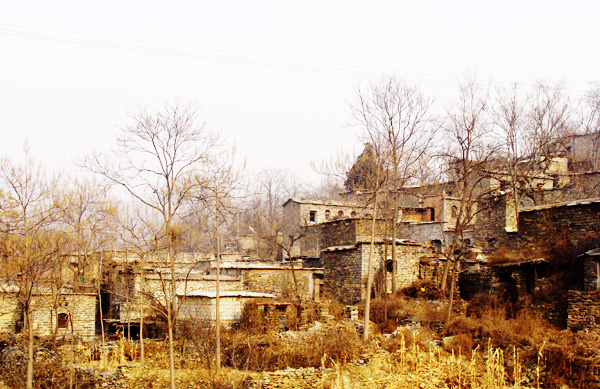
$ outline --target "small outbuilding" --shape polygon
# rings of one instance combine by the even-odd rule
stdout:
[[[185,320],[195,320],[209,324],[216,322],[216,291],[197,290],[185,293],[186,294],[177,294],[181,304],[180,306],[178,318]],[[276,296],[272,294],[246,291],[221,291],[219,294],[219,314],[222,324],[226,326],[230,326],[235,322],[239,321],[245,304],[248,302],[258,301],[258,299],[274,299]]]

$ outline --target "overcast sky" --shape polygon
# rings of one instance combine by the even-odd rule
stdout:
[[[436,98],[441,109],[454,94],[459,80],[473,70],[479,79],[497,84],[516,81],[530,87],[537,79],[552,81],[564,80],[572,97],[581,97],[591,81],[600,81],[600,51],[597,47],[600,1],[424,1],[211,1],[57,1],[17,1],[4,4],[0,17],[0,154],[21,158],[23,141],[28,137],[33,156],[41,160],[50,170],[74,171],[73,159],[95,149],[109,149],[118,126],[126,122],[127,112],[142,106],[158,107],[174,100],[193,101],[200,107],[207,125],[238,145],[238,150],[253,171],[271,167],[289,169],[302,178],[311,179],[310,161],[325,158],[340,150],[361,151],[356,128],[349,127],[348,101],[354,99],[356,86],[367,84],[385,74],[394,74],[421,85],[426,92]]]

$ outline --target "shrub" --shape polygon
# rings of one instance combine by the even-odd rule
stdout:
[[[417,281],[410,286],[402,289],[399,292],[399,294],[412,298],[416,298],[430,300],[439,300],[442,296],[441,290],[439,289],[439,285],[430,281]]]
[[[344,363],[357,357],[362,350],[362,342],[356,329],[353,325],[346,323],[312,330],[305,333],[290,336],[264,335],[256,336],[238,333],[224,340],[224,359],[229,366],[239,369],[247,369],[259,371],[269,371],[293,367],[319,367],[324,363],[330,366],[332,362],[339,363]]]

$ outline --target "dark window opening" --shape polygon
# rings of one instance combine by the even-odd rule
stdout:
[[[392,273],[393,271],[393,261],[391,260],[386,260],[385,264],[386,268],[386,270],[388,273]]]
[[[341,209],[338,213],[338,217],[343,217],[344,215],[344,213]]]
[[[437,252],[441,252],[442,250],[442,244],[441,240],[438,240],[436,239],[431,241],[432,246],[434,247]]]
[[[58,315],[58,328],[60,329],[64,329],[68,328],[69,316],[69,315],[65,313],[61,313],[59,314]]]
[[[356,217],[357,216],[357,212],[356,211],[352,211],[351,213],[351,217]]]
[[[318,212],[314,211],[310,211],[309,216],[309,221],[311,222],[315,222],[316,220],[316,213]]]
[[[430,210],[430,221],[435,221],[435,210],[436,209],[432,208]]]
[[[330,210],[326,210],[325,213],[325,219],[327,220],[331,219],[330,218],[331,213]]]

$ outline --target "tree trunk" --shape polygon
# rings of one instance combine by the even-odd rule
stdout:
[[[453,266],[450,283],[450,290],[448,306],[447,314],[446,319],[445,326],[448,326],[451,317],[453,301],[454,294],[455,280],[455,276],[458,260],[456,257],[453,263]]]
[[[369,256],[368,262],[367,281],[367,286],[365,303],[364,322],[364,327],[363,338],[365,341],[368,340],[369,334],[370,312],[371,289],[372,287],[372,267],[374,251],[374,241],[376,221],[378,200],[378,193],[376,190],[375,195],[374,206],[372,223],[371,232],[371,238]]]
[[[142,255],[141,259],[140,284],[140,296],[139,300],[140,308],[139,306],[140,316],[140,331],[139,335],[140,341],[140,364],[144,366],[144,359],[145,355],[144,346],[144,330],[143,332],[144,324],[144,302],[143,300],[145,288],[144,263],[144,255]]]
[[[25,303],[25,320],[27,328],[28,336],[28,354],[26,380],[26,389],[33,389],[33,372],[34,350],[34,343],[33,324],[31,318],[31,311],[30,302]]]
[[[220,241],[218,217],[219,211],[219,194],[217,189],[215,197],[216,209],[215,207],[216,221],[215,237],[216,245],[216,264],[217,268],[216,273],[216,288],[215,311],[215,341],[216,345],[215,362],[215,370],[217,377],[220,373],[221,361],[221,353],[220,346],[221,348],[220,329],[221,324],[220,321],[220,277]]]
[[[171,295],[169,301],[167,301],[168,331],[169,357],[170,385],[171,389],[175,389],[175,377],[174,354],[174,347],[173,347],[175,315],[174,309],[176,301],[175,302],[176,294],[176,285],[175,262],[174,254],[172,244],[171,227],[170,222],[166,222],[167,230],[167,237],[168,251],[171,273]]]
[[[397,291],[396,285],[397,279],[397,265],[396,250],[396,246],[397,230],[396,221],[398,210],[398,203],[396,194],[394,194],[394,199],[393,214],[391,219],[392,221],[392,267],[393,265],[392,274],[392,286],[391,290],[393,295],[395,295]]]

